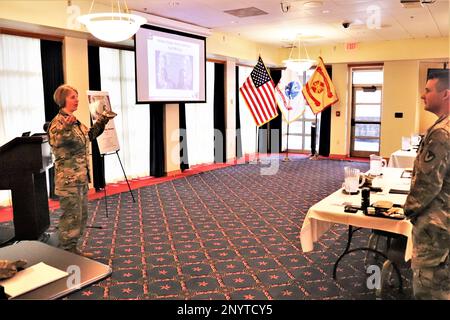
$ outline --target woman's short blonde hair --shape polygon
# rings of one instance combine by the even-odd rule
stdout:
[[[65,84],[61,85],[55,90],[53,97],[55,102],[59,107],[59,108],[63,108],[65,105],[66,97],[69,95],[70,91],[73,91],[77,93],[78,95],[78,91],[76,89],[69,85]]]

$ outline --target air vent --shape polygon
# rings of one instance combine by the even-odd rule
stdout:
[[[224,12],[239,18],[249,17],[263,15],[269,14],[268,13],[255,7],[249,7],[247,8],[243,8],[239,9],[229,10],[224,11]]]

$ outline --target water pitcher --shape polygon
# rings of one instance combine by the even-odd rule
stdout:
[[[354,168],[350,167],[344,167],[344,174],[345,178],[344,182],[342,186],[347,193],[355,193],[357,192],[359,187],[363,185],[365,181],[365,175],[361,173],[359,169]]]
[[[384,159],[380,156],[373,154],[371,155],[370,156],[370,174],[373,175],[381,175],[382,171],[382,167],[388,166],[387,165],[387,163],[385,159]]]

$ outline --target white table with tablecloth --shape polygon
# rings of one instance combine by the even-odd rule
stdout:
[[[341,188],[335,192],[314,205],[309,209],[302,226],[300,235],[301,245],[304,252],[314,251],[314,243],[336,223],[352,226],[373,229],[395,233],[408,237],[405,255],[405,262],[412,258],[412,225],[409,220],[405,219],[401,220],[368,216],[361,211],[354,213],[347,213],[343,211],[346,204],[350,204],[358,206],[361,204],[361,194],[355,195],[344,194]],[[409,191],[411,179],[401,177],[404,170],[400,168],[383,168],[383,175],[372,180],[373,185],[381,187],[384,191],[370,194],[370,202],[373,203],[380,200],[386,200],[391,201],[395,204],[399,204],[403,205],[407,196],[406,194],[393,194],[388,191],[392,189]]]
[[[391,154],[388,164],[388,167],[399,168],[413,168],[414,163],[417,153],[414,149],[410,151],[398,150]]]

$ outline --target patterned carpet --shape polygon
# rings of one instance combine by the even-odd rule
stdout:
[[[339,188],[342,183],[344,166],[350,165],[364,171],[368,169],[368,163],[358,162],[323,160],[315,161],[304,158],[296,158],[288,162],[279,162],[280,167],[276,175],[259,175],[265,164],[244,164],[211,171],[135,190],[136,203],[132,202],[130,194],[126,192],[108,197],[109,218],[105,216],[104,199],[89,202],[90,223],[103,229],[88,228],[81,248],[95,254],[95,259],[111,266],[114,272],[111,277],[70,295],[65,299],[231,299],[235,300],[276,299],[375,299],[375,290],[366,288],[367,276],[363,262],[365,253],[361,252],[346,256],[340,263],[337,282],[332,279],[333,264],[344,249],[347,235],[347,226],[337,224],[316,243],[313,253],[303,253],[300,246],[299,234],[303,220],[309,207]],[[400,295],[395,288],[387,292],[386,299],[411,299],[411,270],[402,268],[405,293]],[[352,247],[366,245],[370,230],[361,230],[355,233]],[[51,231],[56,227],[59,209],[51,213]]]

